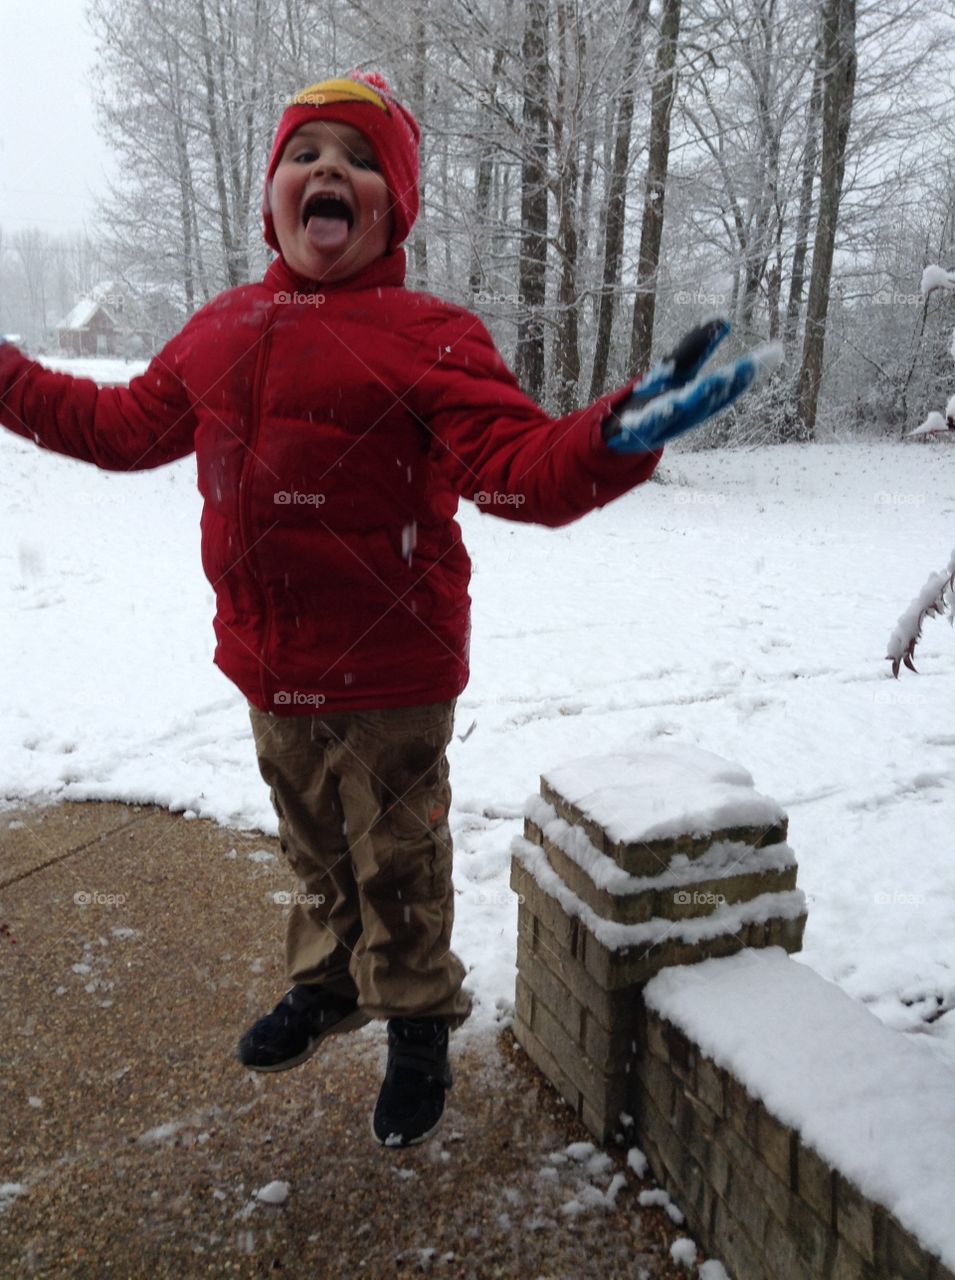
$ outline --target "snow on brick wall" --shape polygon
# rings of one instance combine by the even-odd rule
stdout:
[[[512,842],[511,886],[518,894],[518,962],[514,1030],[518,1041],[600,1141],[635,1139],[708,1251],[722,1258],[737,1280],[804,1280],[808,1276],[906,1280],[952,1280],[955,1251],[955,1073],[927,1047],[887,1027],[844,992],[786,954],[799,949],[807,915],[784,811],[756,791],[747,771],[698,748],[670,744],[571,761],[541,776],[541,794],[526,801],[524,837]]]
[[[646,1018],[641,1076],[646,1104],[638,1122],[653,1165],[662,1165],[675,1197],[711,1248],[740,1276],[780,1280],[790,1274],[827,1274],[828,1259],[839,1257],[842,1274],[892,1276],[903,1280],[950,1279],[955,1258],[955,1075],[929,1048],[885,1026],[862,1005],[781,950],[774,948],[662,971],[643,988]]]

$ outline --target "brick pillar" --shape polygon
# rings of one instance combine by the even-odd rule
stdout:
[[[797,862],[786,841],[788,818],[774,801],[756,792],[748,773],[720,758],[690,747],[664,747],[572,762],[541,777],[541,793],[526,802],[524,835],[512,845],[511,886],[519,896],[515,1036],[600,1143],[620,1130],[620,1112],[634,1113],[645,1023],[641,987],[662,968],[731,954],[745,947],[781,946],[790,952],[799,950],[806,919],[805,899],[796,886]]]

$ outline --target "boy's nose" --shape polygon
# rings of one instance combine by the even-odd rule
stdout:
[[[341,159],[324,155],[317,158],[312,167],[315,174],[325,174],[330,173],[335,174],[340,177],[344,175],[344,164]]]

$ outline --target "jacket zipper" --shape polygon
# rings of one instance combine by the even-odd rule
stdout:
[[[240,506],[240,536],[243,552],[249,564],[250,576],[258,588],[262,603],[261,610],[264,621],[263,639],[259,656],[260,666],[259,678],[262,701],[266,710],[270,710],[267,685],[268,666],[267,662],[272,624],[272,616],[265,590],[256,574],[250,535],[251,521],[251,472],[255,464],[262,417],[262,389],[271,341],[272,313],[271,308],[268,315],[266,332],[261,340],[254,380],[252,400],[253,428],[249,451],[240,476],[240,487],[243,491]]]

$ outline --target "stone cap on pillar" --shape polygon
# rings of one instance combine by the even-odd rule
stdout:
[[[621,1112],[632,1110],[633,1059],[638,1050],[642,987],[663,969],[748,950],[782,946],[788,953],[800,949],[806,918],[806,896],[796,887],[797,860],[786,842],[788,819],[778,803],[756,791],[751,775],[742,767],[691,744],[636,744],[548,768],[541,778],[541,792],[526,802],[524,835],[512,839],[511,886],[518,895],[518,967],[514,1027],[518,1040],[600,1140],[615,1131]]]
[[[675,854],[699,858],[718,840],[758,847],[785,841],[789,818],[777,802],[757,791],[751,774],[741,766],[691,744],[668,743],[587,756],[558,765],[541,775],[541,796],[566,822],[585,831],[595,847],[632,875],[655,875]]]

